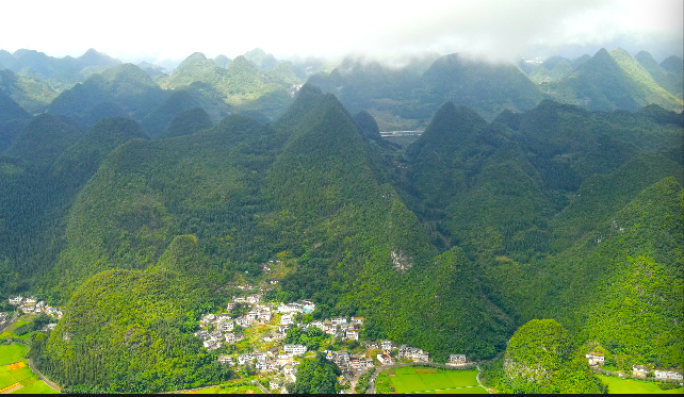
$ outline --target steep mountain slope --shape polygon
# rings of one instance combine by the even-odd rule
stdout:
[[[248,270],[250,275],[259,276],[258,263],[281,251],[302,257],[300,266],[283,280],[283,289],[293,298],[311,297],[320,304],[320,315],[363,313],[375,320],[372,331],[430,349],[442,361],[451,350],[463,351],[474,357],[489,357],[502,347],[511,324],[483,297],[478,282],[465,282],[476,278],[474,267],[457,249],[435,259],[437,251],[430,245],[416,217],[404,205],[391,185],[378,183],[368,142],[347,112],[336,99],[307,87],[288,114],[268,129],[245,117],[231,116],[211,130],[160,141],[133,140],[115,150],[82,191],[72,209],[67,226],[66,245],[55,272],[49,278],[60,281],[52,291],[70,291],[97,272],[112,268],[146,268],[155,263],[177,234],[196,233],[200,249],[218,272],[215,280],[225,282]],[[444,275],[443,282],[435,283],[431,275],[437,271]],[[442,302],[461,301],[457,308]],[[434,335],[432,328],[451,330]],[[413,319],[423,319],[417,326]]]
[[[549,94],[565,102],[579,105],[591,110],[607,110],[622,109],[634,111],[653,102],[670,110],[680,110],[682,106],[682,101],[676,98],[657,85],[650,76],[628,52],[618,48],[609,54],[605,49],[601,49],[590,60],[578,67],[572,75],[556,84],[549,87]]]
[[[4,154],[13,157],[20,159],[45,172],[61,154],[62,152],[72,145],[83,135],[83,131],[71,120],[58,116],[44,114],[35,117],[22,132]]]
[[[652,77],[658,84],[672,94],[680,99],[684,99],[684,82],[683,78],[684,74],[681,73],[677,74],[663,69],[652,57],[647,51],[642,51],[635,55],[635,58],[639,63]]]
[[[505,109],[516,111],[523,111],[534,108],[545,97],[538,89],[519,69],[512,65],[500,64],[495,64],[467,59],[458,54],[451,54],[440,58],[425,72],[422,78],[427,90],[423,101],[438,105],[448,101],[473,108],[489,119],[493,119],[498,114]]]
[[[61,196],[74,199],[75,195],[95,173],[108,154],[119,146],[133,139],[148,139],[138,123],[131,119],[124,117],[119,116],[102,119],[74,145],[65,150],[53,164],[48,182],[53,193],[53,200]]]
[[[93,108],[103,103],[108,102],[115,104],[125,111],[127,115],[137,120],[141,120],[166,99],[167,94],[160,89],[144,71],[132,64],[124,64],[106,70],[100,74],[95,74],[82,83],[77,84],[69,90],[62,92],[50,105],[47,111],[53,114],[65,115],[83,120],[90,120],[91,112]]]
[[[684,72],[684,60],[678,57],[674,56],[670,56],[663,61],[660,65],[662,68],[669,72],[675,73],[677,75],[681,76]]]
[[[277,61],[273,54],[268,54],[263,50],[259,48],[256,48],[247,52],[243,56],[257,67],[263,70],[269,70],[273,69],[276,65]]]
[[[13,120],[27,119],[31,116],[14,101],[4,91],[0,90],[0,124]]]
[[[215,60],[210,60],[200,53],[195,53],[182,62],[173,74],[161,84],[165,88],[172,88],[197,87],[202,89],[195,89],[196,93],[204,95],[195,95],[197,99],[202,102],[213,101],[217,98],[235,108],[238,113],[245,111],[258,111],[263,113],[269,120],[280,115],[291,104],[291,97],[288,90],[298,80],[287,64],[283,63],[274,64],[270,71],[262,71],[243,56],[238,56],[224,68],[216,64]],[[202,106],[210,115],[214,116],[217,112]]]
[[[214,62],[219,66],[225,68],[233,61],[227,57],[226,56],[221,54],[214,58]]]
[[[78,58],[67,56],[63,58],[55,58],[34,50],[20,49],[15,52],[13,56],[16,61],[11,67],[14,72],[26,76],[49,82],[52,86],[57,87],[61,90],[69,88],[75,83],[83,81],[89,74],[88,70],[96,70],[101,71],[107,68],[121,64],[121,62],[105,54],[100,53],[91,48]]]
[[[52,100],[57,97],[57,93],[47,84],[41,81],[28,77],[18,76],[9,70],[0,70],[0,88],[24,109],[31,114],[36,113],[43,112]]]
[[[215,125],[209,115],[202,108],[194,108],[181,113],[174,118],[161,136],[163,138],[167,138],[193,134],[200,131],[212,128]]]
[[[193,236],[178,236],[158,263],[147,271],[115,270],[100,273],[81,286],[69,302],[67,315],[62,319],[46,345],[37,347],[42,351],[40,366],[67,390],[75,392],[100,391],[124,393],[131,392],[149,392],[184,389],[225,380],[231,372],[217,362],[218,353],[205,353],[199,340],[191,334],[198,319],[196,315],[210,298],[212,289],[218,287],[215,282],[208,282],[203,276],[212,276],[206,269],[201,253],[197,252],[197,239]],[[146,308],[145,314],[139,311],[142,306]]]
[[[585,394],[601,394],[605,392],[605,388],[592,372],[581,353],[573,341],[570,333],[554,320],[539,320],[535,319],[520,327],[512,337],[506,351],[504,362],[504,370],[507,378],[499,385],[499,391],[510,392],[520,394],[564,394],[570,393]]]
[[[177,91],[172,94],[162,105],[150,113],[142,120],[141,124],[151,138],[155,138],[161,135],[174,118],[181,113],[200,106],[191,94],[186,91]]]

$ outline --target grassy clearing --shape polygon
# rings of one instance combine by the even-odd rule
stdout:
[[[15,344],[11,345],[0,345],[0,366],[5,366],[21,361],[25,356],[28,352],[29,348],[27,346],[19,344]]]
[[[432,394],[489,394],[486,390],[479,386],[477,380],[477,370],[450,370],[420,367],[403,367],[383,372],[376,380],[376,388],[378,393],[385,394],[395,392],[401,394],[411,393]]]
[[[652,382],[628,379],[622,379],[618,377],[610,377],[602,375],[597,375],[603,383],[608,386],[608,393],[611,394],[678,394],[680,395],[684,393],[684,388],[681,387],[676,389],[666,390],[662,390],[657,383]]]

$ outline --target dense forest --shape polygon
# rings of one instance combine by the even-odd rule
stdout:
[[[66,315],[49,338],[36,344],[35,359],[44,371],[71,391],[149,392],[192,387],[232,377],[192,334],[201,313],[222,308],[241,282],[258,284],[270,277],[259,264],[277,258],[285,263],[285,275],[274,293],[281,300],[311,299],[318,305],[313,318],[359,315],[367,317],[363,337],[376,340],[385,338],[427,350],[438,363],[457,352],[477,361],[505,354],[486,371],[501,390],[524,392],[603,391],[580,357],[594,348],[606,352],[607,363],[620,369],[646,363],[662,368],[684,369],[684,256],[684,118],[677,90],[677,58],[658,65],[646,52],[633,57],[620,49],[578,61],[556,59],[528,72],[543,84],[535,84],[520,67],[483,64],[457,55],[418,59],[402,70],[348,60],[329,73],[312,74],[307,85],[288,91],[302,81],[301,70],[258,50],[232,60],[193,54],[173,73],[152,75],[136,65],[115,63],[60,92],[39,111],[21,103],[29,97],[4,87],[0,90],[0,298],[27,292],[67,305]],[[403,147],[380,136],[378,111],[426,124],[419,138]],[[301,365],[317,381],[293,385],[297,389],[335,391],[336,368],[318,357]],[[530,385],[531,358],[543,346],[542,378]],[[58,63],[41,74],[58,80]],[[26,86],[27,76],[13,77],[13,87]],[[291,342],[316,342],[290,334]]]

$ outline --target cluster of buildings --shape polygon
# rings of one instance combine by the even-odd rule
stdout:
[[[681,372],[666,370],[652,370],[651,367],[643,365],[632,365],[632,377],[638,379],[646,379],[652,372],[655,380],[664,381],[680,381],[684,380],[684,377]],[[588,361],[588,364],[593,367],[603,366],[605,363],[605,354],[601,352],[596,352],[592,351],[585,356]],[[621,372],[619,376],[624,376]]]
[[[345,351],[339,352],[328,350],[326,350],[325,353],[328,360],[332,361],[339,367],[344,371],[350,370],[354,370],[362,368],[368,368],[374,366],[374,362],[372,359],[365,355],[350,354]]]
[[[346,317],[336,317],[331,319],[326,319],[322,321],[314,321],[306,325],[305,329],[314,327],[319,329],[325,333],[334,337],[338,337],[344,340],[348,340],[359,341],[359,328],[364,322],[364,317],[352,317],[350,322],[348,322]]]
[[[358,341],[361,327],[365,319],[359,316],[348,318],[343,316],[313,321],[306,324],[297,323],[296,316],[310,314],[316,309],[316,305],[310,300],[276,304],[262,302],[262,296],[258,294],[241,297],[233,297],[227,308],[235,314],[234,310],[238,305],[249,306],[240,312],[247,313],[233,318],[228,314],[205,314],[200,321],[201,330],[194,334],[200,338],[208,350],[217,349],[223,345],[237,343],[245,337],[236,331],[236,327],[248,328],[255,324],[265,324],[271,331],[258,331],[258,342],[263,350],[242,351],[237,354],[223,354],[218,357],[221,364],[232,366],[249,366],[255,368],[259,373],[267,374],[273,379],[270,385],[271,390],[284,390],[283,384],[295,382],[299,358],[307,353],[307,346],[299,344],[283,344],[288,329],[295,327],[305,331],[311,328],[317,328],[331,337],[349,341]],[[341,382],[352,379],[357,371],[374,366],[378,362],[382,365],[391,365],[397,360],[403,362],[427,363],[431,361],[430,354],[421,349],[404,345],[398,347],[388,340],[377,342],[365,342],[362,349],[355,352],[325,350],[326,358],[336,364],[342,371]],[[466,356],[462,354],[454,354],[450,356],[449,365],[463,365],[467,363]]]
[[[64,310],[60,308],[47,305],[45,301],[39,301],[34,297],[26,297],[17,296],[9,299],[9,305],[18,306],[21,311],[25,314],[39,314],[43,313],[56,318],[59,320],[64,314]]]
[[[645,379],[648,377],[649,373],[653,372],[655,379],[659,381],[680,381],[684,380],[684,376],[680,372],[667,370],[655,370],[653,371],[650,367],[642,365],[632,365],[632,377],[639,379]]]
[[[200,320],[200,330],[194,334],[197,337],[202,341],[204,347],[208,350],[214,350],[220,348],[224,342],[228,344],[237,343],[245,337],[241,334],[237,334],[233,333],[236,323],[229,314],[221,314],[217,315],[211,314],[205,314]]]

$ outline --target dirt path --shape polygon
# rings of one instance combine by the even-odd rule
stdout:
[[[60,387],[56,384],[45,377],[33,364],[32,360],[30,358],[28,361],[30,369],[43,381],[51,388],[61,393],[61,387]]]

